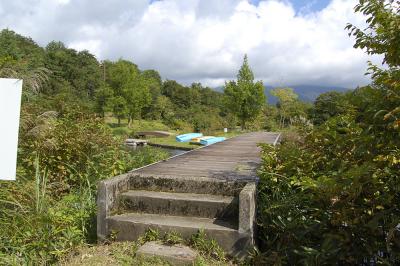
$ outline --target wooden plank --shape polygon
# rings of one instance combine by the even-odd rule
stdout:
[[[242,135],[216,144],[201,148],[147,167],[133,171],[137,174],[157,176],[196,177],[205,177],[221,179],[239,180],[244,179],[252,179],[256,178],[256,171],[260,162],[260,153],[261,149],[258,146],[259,143],[265,143],[274,144],[278,138],[278,133],[260,132],[255,132]]]

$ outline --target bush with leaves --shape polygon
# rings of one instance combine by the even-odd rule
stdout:
[[[374,260],[383,263],[392,263],[399,260],[399,246],[394,237],[400,231],[397,227],[400,219],[400,209],[398,205],[400,190],[398,183],[399,163],[393,158],[400,158],[400,153],[398,149],[390,153],[378,153],[370,159],[369,151],[365,149],[366,136],[351,116],[340,116],[331,119],[320,128],[307,135],[303,142],[287,142],[276,148],[264,145],[263,154],[263,165],[259,187],[259,213],[260,237],[265,258],[282,262],[286,264],[307,263],[313,265],[329,265],[337,263],[348,264],[361,264],[366,260]]]
[[[371,64],[370,70],[373,80],[371,85],[347,94],[344,99],[350,108],[336,112],[333,116],[304,136],[304,140],[284,143],[276,148],[264,146],[263,153],[263,167],[260,173],[259,200],[259,212],[260,236],[262,247],[261,259],[270,263],[321,265],[400,265],[400,209],[398,204],[400,197],[399,175],[400,171],[400,137],[399,124],[400,96],[399,53],[400,37],[398,29],[400,24],[400,7],[398,1],[368,0],[361,0],[354,10],[367,16],[367,30],[363,31],[351,25],[347,25],[356,39],[356,47],[364,48],[370,54],[383,54],[387,69],[381,69]]]
[[[48,263],[53,263],[76,246],[85,242],[93,242],[95,238],[95,225],[94,220],[96,207],[92,190],[84,185],[68,194],[64,194],[54,197],[52,191],[56,186],[47,179],[47,175],[37,169],[34,180],[25,177],[23,172],[19,171],[17,180],[13,183],[2,182],[0,190],[0,222],[3,226],[0,230],[0,265],[44,265]],[[38,160],[35,165],[38,167]]]
[[[83,113],[78,109],[61,114],[53,111],[43,112],[43,108],[39,105],[25,103],[22,108],[18,162],[18,172],[17,181],[12,183],[0,182],[0,222],[3,226],[0,230],[0,264],[13,265],[43,265],[55,262],[69,252],[78,245],[85,243],[92,243],[96,240],[95,223],[96,206],[95,202],[97,182],[102,179],[114,176],[135,168],[166,158],[168,154],[160,150],[152,148],[145,148],[134,152],[125,150],[120,146],[121,140],[113,137],[109,128],[99,119],[94,116]]]
[[[73,188],[85,183],[95,184],[97,180],[117,175],[154,160],[162,159],[168,154],[156,149],[144,149],[134,154],[122,148],[123,140],[113,136],[110,129],[96,116],[75,110],[61,116],[57,112],[49,111],[36,115],[26,111],[24,106],[22,113],[22,121],[19,142],[19,156],[20,166],[33,173],[34,169],[34,159],[39,156],[41,168],[47,170],[49,180]]]
[[[330,91],[332,92],[327,92],[320,95],[315,99],[314,105],[309,112],[312,119],[314,123],[318,125],[321,124],[331,117],[342,114],[348,113],[352,107],[348,102],[348,100],[345,94],[340,92],[334,91]]]

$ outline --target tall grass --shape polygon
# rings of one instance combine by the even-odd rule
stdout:
[[[36,182],[35,191],[36,199],[35,197],[36,203],[36,210],[39,214],[40,213],[45,209],[46,199],[46,195],[47,175],[47,170],[46,172],[45,170],[43,174],[40,173],[39,162],[39,157],[37,156],[35,160],[35,178]]]
[[[60,118],[53,118],[50,124],[42,134],[31,134],[32,130],[42,123],[38,116],[32,115],[22,109],[22,116],[29,123],[21,128],[18,159],[17,182],[0,182],[0,265],[46,265],[55,263],[78,246],[84,243],[96,243],[96,206],[95,202],[97,182],[102,179],[114,176],[144,165],[166,158],[167,154],[159,150],[148,148],[135,152],[127,152],[120,147],[121,139],[114,138],[108,128],[98,118],[82,113],[69,113]]]
[[[30,179],[23,170],[19,168],[17,182],[0,182],[0,265],[46,265],[55,263],[72,251],[76,247],[84,243],[96,243],[96,205],[95,201],[96,191],[96,180],[102,175],[94,165],[89,166],[86,172],[74,173],[80,177],[69,177],[81,180],[80,185],[65,193],[58,194],[58,183],[54,181],[50,182],[48,178],[48,170],[40,168],[40,159],[36,156],[35,163],[35,176]],[[127,158],[127,164],[136,167],[162,159],[166,156],[161,150],[146,148],[133,154]],[[124,167],[120,171],[126,171]]]
[[[17,181],[12,183],[1,183],[0,192],[0,233],[0,265],[21,265],[25,264],[36,265],[44,265],[53,263],[68,253],[76,246],[85,242],[95,242],[95,199],[89,186],[83,186],[64,195],[52,195],[51,190],[55,183],[47,184],[47,171],[40,171],[38,158],[35,163],[36,172],[34,180],[30,180],[19,176]]]

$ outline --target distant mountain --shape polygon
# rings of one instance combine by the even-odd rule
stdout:
[[[349,89],[341,87],[328,87],[324,86],[308,85],[297,85],[293,86],[288,86],[286,87],[293,88],[294,92],[299,95],[299,99],[306,102],[312,102],[321,94],[326,92],[333,91],[345,92],[351,89]],[[277,102],[277,98],[271,95],[270,92],[274,87],[269,86],[265,86],[265,94],[267,95],[268,101],[271,104],[276,104]]]
[[[333,91],[345,92],[349,90],[351,90],[350,89],[342,87],[329,87],[325,86],[307,85],[297,85],[293,86],[288,86],[286,87],[293,88],[295,93],[299,95],[299,99],[306,102],[312,102],[321,94],[326,92]],[[267,97],[270,104],[276,104],[277,102],[277,98],[271,95],[270,92],[273,88],[277,88],[275,87],[269,86],[265,86],[265,93]],[[223,92],[223,87],[218,87],[213,89],[217,90],[215,91]]]

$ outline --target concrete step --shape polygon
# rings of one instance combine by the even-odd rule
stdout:
[[[198,232],[199,229],[204,229],[205,233],[217,241],[222,248],[232,254],[243,249],[251,240],[247,234],[240,234],[237,227],[225,221],[215,219],[192,217],[169,216],[153,214],[133,213],[111,216],[107,218],[108,226],[108,231],[113,233],[117,241],[134,241],[145,234],[146,230],[150,228],[159,231],[161,236],[168,232],[175,232],[180,233],[182,237],[187,239]]]
[[[139,248],[136,254],[142,257],[150,257],[150,258],[155,256],[161,258],[166,261],[175,266],[190,266],[195,265],[195,263],[198,253],[190,248],[186,246],[182,245],[167,245],[154,241],[148,242]]]
[[[238,199],[232,196],[223,196],[206,194],[184,193],[157,192],[153,191],[135,190],[131,190],[120,194],[121,205],[120,208],[120,213],[133,212],[137,212],[178,216],[188,216],[210,218],[216,218],[232,220],[238,219]]]
[[[180,176],[177,179],[176,176],[160,177],[156,177],[152,174],[146,175],[134,175],[133,172],[129,179],[129,183],[128,188],[132,190],[158,191],[165,192],[190,193],[208,194],[230,196],[237,196],[246,184],[245,182],[237,181],[229,181],[225,179],[208,178],[192,177]],[[168,164],[168,161],[164,163]]]

